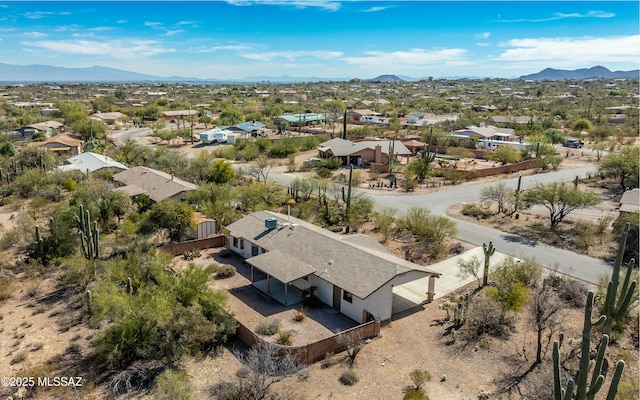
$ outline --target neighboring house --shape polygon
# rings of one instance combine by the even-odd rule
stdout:
[[[373,164],[389,164],[389,155],[392,143],[395,156],[408,158],[412,153],[401,141],[381,140],[372,140],[353,142],[340,138],[335,138],[328,141],[321,143],[318,148],[320,156],[324,158],[338,157],[342,159],[344,165],[352,165],[362,167],[367,167]]]
[[[128,169],[128,167],[121,163],[105,155],[98,154],[91,152],[85,152],[66,160],[64,165],[60,166],[58,169],[63,171],[78,170],[85,172],[92,172],[104,170],[111,170],[120,171]]]
[[[197,119],[199,115],[198,110],[173,110],[171,111],[163,111],[161,114],[161,118],[168,121],[173,120],[177,120],[184,119],[190,116],[192,116]]]
[[[369,109],[354,109],[350,110],[347,110],[346,115],[347,113],[347,117],[348,121],[350,119],[354,121],[361,121],[363,117],[380,116],[381,114],[373,111]]]
[[[125,114],[118,112],[109,112],[105,113],[95,113],[90,116],[90,118],[91,118],[102,121],[108,125],[115,125]]]
[[[407,114],[407,123],[409,124],[416,125],[420,125],[424,124],[425,120],[424,121],[425,115],[421,113],[412,112],[412,113]]]
[[[365,322],[374,319],[385,321],[392,317],[393,287],[430,276],[428,297],[432,300],[435,293],[435,280],[440,274],[395,256],[374,239],[364,235],[340,235],[298,219],[267,211],[259,211],[251,214],[227,226],[229,249],[245,258],[251,266],[251,283],[275,298],[281,298],[285,306],[296,293],[312,286],[316,287],[315,294],[322,302],[358,322]]]
[[[487,119],[487,123],[491,125],[500,124],[529,124],[533,123],[537,121],[536,117],[532,116],[510,116],[494,115],[496,116],[491,116]]]
[[[56,131],[60,130],[63,126],[63,124],[59,122],[54,120],[43,122],[27,125],[18,129],[18,130],[24,138],[31,138],[36,132],[40,132],[48,137],[53,135]]]
[[[492,112],[497,110],[497,107],[493,105],[476,105],[472,107],[472,110],[476,112]]]
[[[454,131],[455,137],[465,137],[469,138],[474,137],[478,139],[500,140],[507,141],[511,141],[515,139],[515,130],[510,128],[499,128],[491,125],[487,126],[483,124],[479,126],[469,126],[463,129]]]
[[[297,114],[277,116],[276,120],[277,122],[281,121],[285,121],[289,124],[293,126],[301,126],[314,125],[325,122],[325,118],[322,114],[309,113]]]
[[[640,189],[636,188],[631,190],[627,190],[622,196],[620,202],[620,207],[619,212],[636,213],[640,213]]]
[[[242,134],[244,136],[250,136],[254,137],[261,136],[266,136],[266,125],[260,122],[256,121],[249,121],[233,126],[227,127],[224,129],[234,132]]]
[[[80,140],[65,134],[50,137],[46,141],[42,142],[42,146],[52,151],[61,152],[65,152],[73,156],[76,156],[81,153],[81,147],[83,142]]]
[[[137,166],[118,173],[113,176],[113,180],[124,186],[113,189],[123,191],[133,197],[143,194],[147,195],[153,201],[158,202],[167,198],[178,201],[183,199],[186,192],[198,188],[195,184],[182,180],[164,172],[146,167]]]
[[[352,104],[352,107],[357,109],[358,108],[367,108],[373,106],[379,105],[380,106],[385,106],[390,104],[389,100],[383,99],[376,99],[372,100],[358,100]]]

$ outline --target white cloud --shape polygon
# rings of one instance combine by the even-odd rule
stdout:
[[[36,11],[32,12],[26,12],[24,15],[25,18],[32,19],[40,19],[49,16],[51,16],[71,15],[71,13],[69,12],[49,12],[39,11]]]
[[[374,6],[368,9],[362,10],[362,12],[368,13],[372,12],[376,12],[383,11],[390,8],[393,8],[393,6]]]
[[[346,57],[344,60],[349,64],[378,66],[382,65],[393,66],[427,66],[440,65],[444,63],[450,64],[455,63],[465,63],[464,57],[467,52],[467,49],[452,48],[450,49],[441,49],[429,51],[422,49],[411,49],[408,51],[396,51],[392,52],[376,51],[364,52],[365,56],[359,57]]]
[[[477,35],[476,33],[475,38],[482,39],[488,39],[490,37],[491,33],[489,32],[483,32],[478,34]]]
[[[173,35],[185,32],[185,30],[167,30],[166,32],[166,36],[173,36]]]
[[[318,8],[329,11],[336,11],[341,8],[341,4],[339,1],[323,0],[228,0],[227,3],[236,6],[248,6],[260,4],[261,5],[267,5],[286,6],[300,8]]]
[[[109,56],[118,59],[130,59],[142,57],[150,57],[167,53],[175,52],[175,49],[165,48],[158,42],[150,40],[126,39],[120,39],[116,40],[104,41],[90,40],[40,41],[22,42],[22,45],[27,47],[26,51],[34,51],[35,48],[54,53],[64,54]]]
[[[328,60],[329,59],[335,59],[341,57],[344,53],[335,51],[280,51],[256,53],[245,53],[240,55],[246,58],[257,61],[268,62],[277,59],[283,59],[292,62],[300,58],[308,57]]]
[[[551,17],[536,19],[526,19],[502,20],[500,19],[492,21],[493,22],[514,23],[529,22],[546,22],[559,20],[573,18],[611,18],[615,16],[615,13],[610,12],[598,11],[590,11],[585,14],[575,13],[554,13]]]
[[[47,34],[40,32],[34,31],[32,32],[25,32],[23,33],[25,37],[34,38],[42,38],[47,36]]]
[[[144,26],[151,27],[160,27],[164,24],[160,22],[153,22],[145,21],[144,24]]]
[[[491,43],[481,42],[477,43],[476,44],[476,45],[482,47],[486,47],[491,46]]]
[[[558,67],[578,65],[587,65],[597,63],[636,63],[640,57],[640,35],[600,38],[589,37],[577,38],[536,38],[514,39],[502,45],[510,48],[501,53],[498,57],[500,61],[521,63],[528,62],[537,64],[541,62]]]
[[[194,52],[199,53],[210,53],[220,51],[246,51],[251,50],[252,46],[248,44],[230,44],[228,45],[220,45],[199,49]]]

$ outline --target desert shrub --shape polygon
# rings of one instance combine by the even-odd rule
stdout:
[[[555,289],[557,294],[559,298],[572,307],[576,308],[580,308],[584,307],[588,290],[586,286],[583,282],[573,279],[567,279]]]
[[[485,219],[491,216],[491,212],[487,209],[482,208],[474,203],[467,203],[462,206],[461,213],[466,216],[469,216],[480,219]]]
[[[507,257],[494,268],[492,274],[492,279],[496,281],[498,284],[509,285],[520,283],[525,286],[528,286],[536,283],[541,278],[543,270],[541,266],[535,260],[531,259],[518,260],[511,257]]]
[[[215,278],[218,279],[224,279],[229,278],[235,275],[236,271],[235,267],[229,264],[223,264],[216,268],[215,274]]]
[[[294,321],[299,322],[303,322],[306,318],[307,317],[305,312],[303,311],[305,310],[294,310],[293,319]]]
[[[290,154],[296,153],[300,147],[297,142],[289,138],[285,138],[277,141],[272,145],[269,151],[269,156],[273,158],[284,158]]]
[[[0,302],[4,301],[10,298],[11,298],[12,295],[14,291],[15,285],[12,279],[8,277],[0,277]]]
[[[256,332],[261,335],[268,336],[274,335],[279,331],[280,325],[280,321],[276,319],[272,320],[266,320],[260,323],[256,328]]]
[[[422,386],[426,383],[432,380],[432,374],[428,370],[422,369],[415,369],[409,373],[409,376],[412,381],[414,385],[414,391],[422,391]]]
[[[24,350],[17,352],[13,358],[11,359],[10,364],[12,365],[21,363],[27,359],[27,352]]]
[[[518,311],[522,310],[529,297],[529,290],[521,283],[518,282],[512,285],[507,286],[487,287],[487,294],[501,305],[505,310]]]
[[[232,160],[236,159],[237,149],[233,146],[218,146],[212,151],[212,155],[217,158],[221,158],[225,159]]]
[[[359,379],[355,371],[351,368],[349,368],[340,375],[339,379],[340,383],[346,386],[352,386],[356,384],[359,380]]]
[[[419,391],[409,390],[411,391],[407,391],[403,397],[403,400],[429,400],[429,397],[424,393]]]
[[[185,251],[183,254],[183,259],[187,261],[191,261],[195,259],[195,258],[199,258],[201,255],[201,250],[196,248],[193,248],[195,249]]]
[[[293,340],[293,334],[289,331],[279,331],[277,335],[277,336],[276,340],[278,344],[286,346],[290,346]]]
[[[501,337],[507,336],[513,326],[513,321],[509,318],[507,318],[505,312],[499,303],[487,295],[482,295],[471,302],[464,327],[464,332],[466,337],[471,340],[475,340],[483,335],[487,334],[492,336]]]
[[[321,368],[325,369],[330,367],[332,366],[334,362],[333,357],[334,357],[334,353],[332,352],[328,352],[324,354],[326,355],[325,356],[321,363]]]
[[[321,179],[325,179],[330,178],[333,174],[330,170],[325,167],[320,167],[322,168],[319,168],[317,172],[316,171],[317,176]]]
[[[167,369],[154,380],[157,386],[154,398],[156,400],[188,400],[192,399],[192,385],[189,377],[185,372],[171,369]]]
[[[127,394],[138,392],[150,388],[153,381],[153,372],[145,368],[137,368],[135,369],[129,369],[121,371],[114,375],[107,386],[109,392],[113,398]]]

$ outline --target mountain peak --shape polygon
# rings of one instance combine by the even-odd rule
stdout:
[[[390,74],[386,74],[384,75],[380,75],[377,77],[369,80],[369,81],[374,82],[379,82],[383,83],[392,82],[404,82],[404,80],[395,75]]]

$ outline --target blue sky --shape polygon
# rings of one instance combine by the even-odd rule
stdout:
[[[293,76],[337,78],[371,78],[381,74],[391,74],[433,78],[459,76],[513,77],[536,72],[546,67],[572,69],[601,65],[613,70],[640,69],[640,40],[639,1],[588,1],[546,2],[514,1],[491,2],[487,1],[334,1],[312,0],[246,0],[175,2],[81,2],[24,2],[0,0],[0,62],[19,65],[38,64],[72,67],[106,66],[166,77],[173,76],[230,79],[258,76]]]

